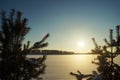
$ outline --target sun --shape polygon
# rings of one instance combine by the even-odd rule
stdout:
[[[77,45],[75,50],[76,50],[77,53],[85,53],[87,50],[86,41],[84,40],[80,40],[76,42],[76,46]]]
[[[84,48],[85,46],[85,42],[84,41],[80,41],[79,40],[78,45],[80,48]]]

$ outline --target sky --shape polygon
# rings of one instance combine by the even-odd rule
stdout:
[[[114,29],[115,32],[115,26],[119,25],[120,23],[120,0],[0,0],[0,10],[4,10],[9,13],[11,9],[14,9],[18,11],[22,11],[23,13],[23,19],[24,17],[28,18],[28,23],[27,25],[31,27],[31,29],[29,33],[27,35],[25,39],[25,41],[26,41],[30,40],[32,44],[37,41],[41,40],[43,36],[47,34],[48,32],[50,35],[50,37],[45,41],[49,43],[48,47],[47,47],[43,49],[57,50],[70,51],[82,53],[90,52],[92,48],[93,49],[94,49],[94,45],[91,39],[94,37],[98,43],[98,44],[103,45],[105,44],[103,40],[106,38],[108,39],[109,35],[109,29]],[[84,42],[84,46],[78,46],[78,42],[79,44],[80,42]]]

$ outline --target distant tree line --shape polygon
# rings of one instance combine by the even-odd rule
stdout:
[[[55,50],[32,50],[30,53],[30,55],[71,55],[76,53],[74,52],[67,51]]]

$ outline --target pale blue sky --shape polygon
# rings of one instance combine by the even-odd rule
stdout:
[[[28,25],[32,28],[30,32],[26,37],[26,40],[28,40],[32,41],[32,43],[41,39],[46,33],[50,33],[50,38],[48,38],[49,46],[44,49],[53,49],[70,51],[83,52],[89,52],[94,46],[92,42],[91,38],[95,37],[99,44],[104,44],[103,39],[109,36],[109,29],[115,29],[115,26],[120,24],[120,0],[0,0],[0,10],[5,10],[8,12],[12,9],[14,9],[19,10],[23,12],[23,17],[29,18]],[[78,47],[77,43],[80,41],[84,41],[86,45],[85,45],[84,49],[79,47]]]

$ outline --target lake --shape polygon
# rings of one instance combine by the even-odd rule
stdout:
[[[46,72],[43,76],[43,80],[76,80],[76,79],[75,77],[70,75],[69,73],[71,72],[75,72],[76,74],[77,70],[79,70],[83,73],[87,74],[93,72],[91,71],[96,70],[96,65],[92,64],[91,61],[97,56],[95,55],[49,55],[47,56],[46,65],[47,65],[46,69],[45,73]]]
[[[80,72],[84,74],[88,74],[92,73],[92,71],[96,70],[96,66],[97,67],[94,63],[93,65],[92,62],[97,55],[48,55],[47,58],[46,63],[47,67],[46,68],[45,73],[46,74],[42,75],[43,80],[76,80],[76,79],[75,77],[70,75],[70,74],[68,73],[73,72],[77,73],[77,70],[82,71]],[[120,57],[119,55],[115,60],[116,63],[120,64],[119,60],[118,60]]]

